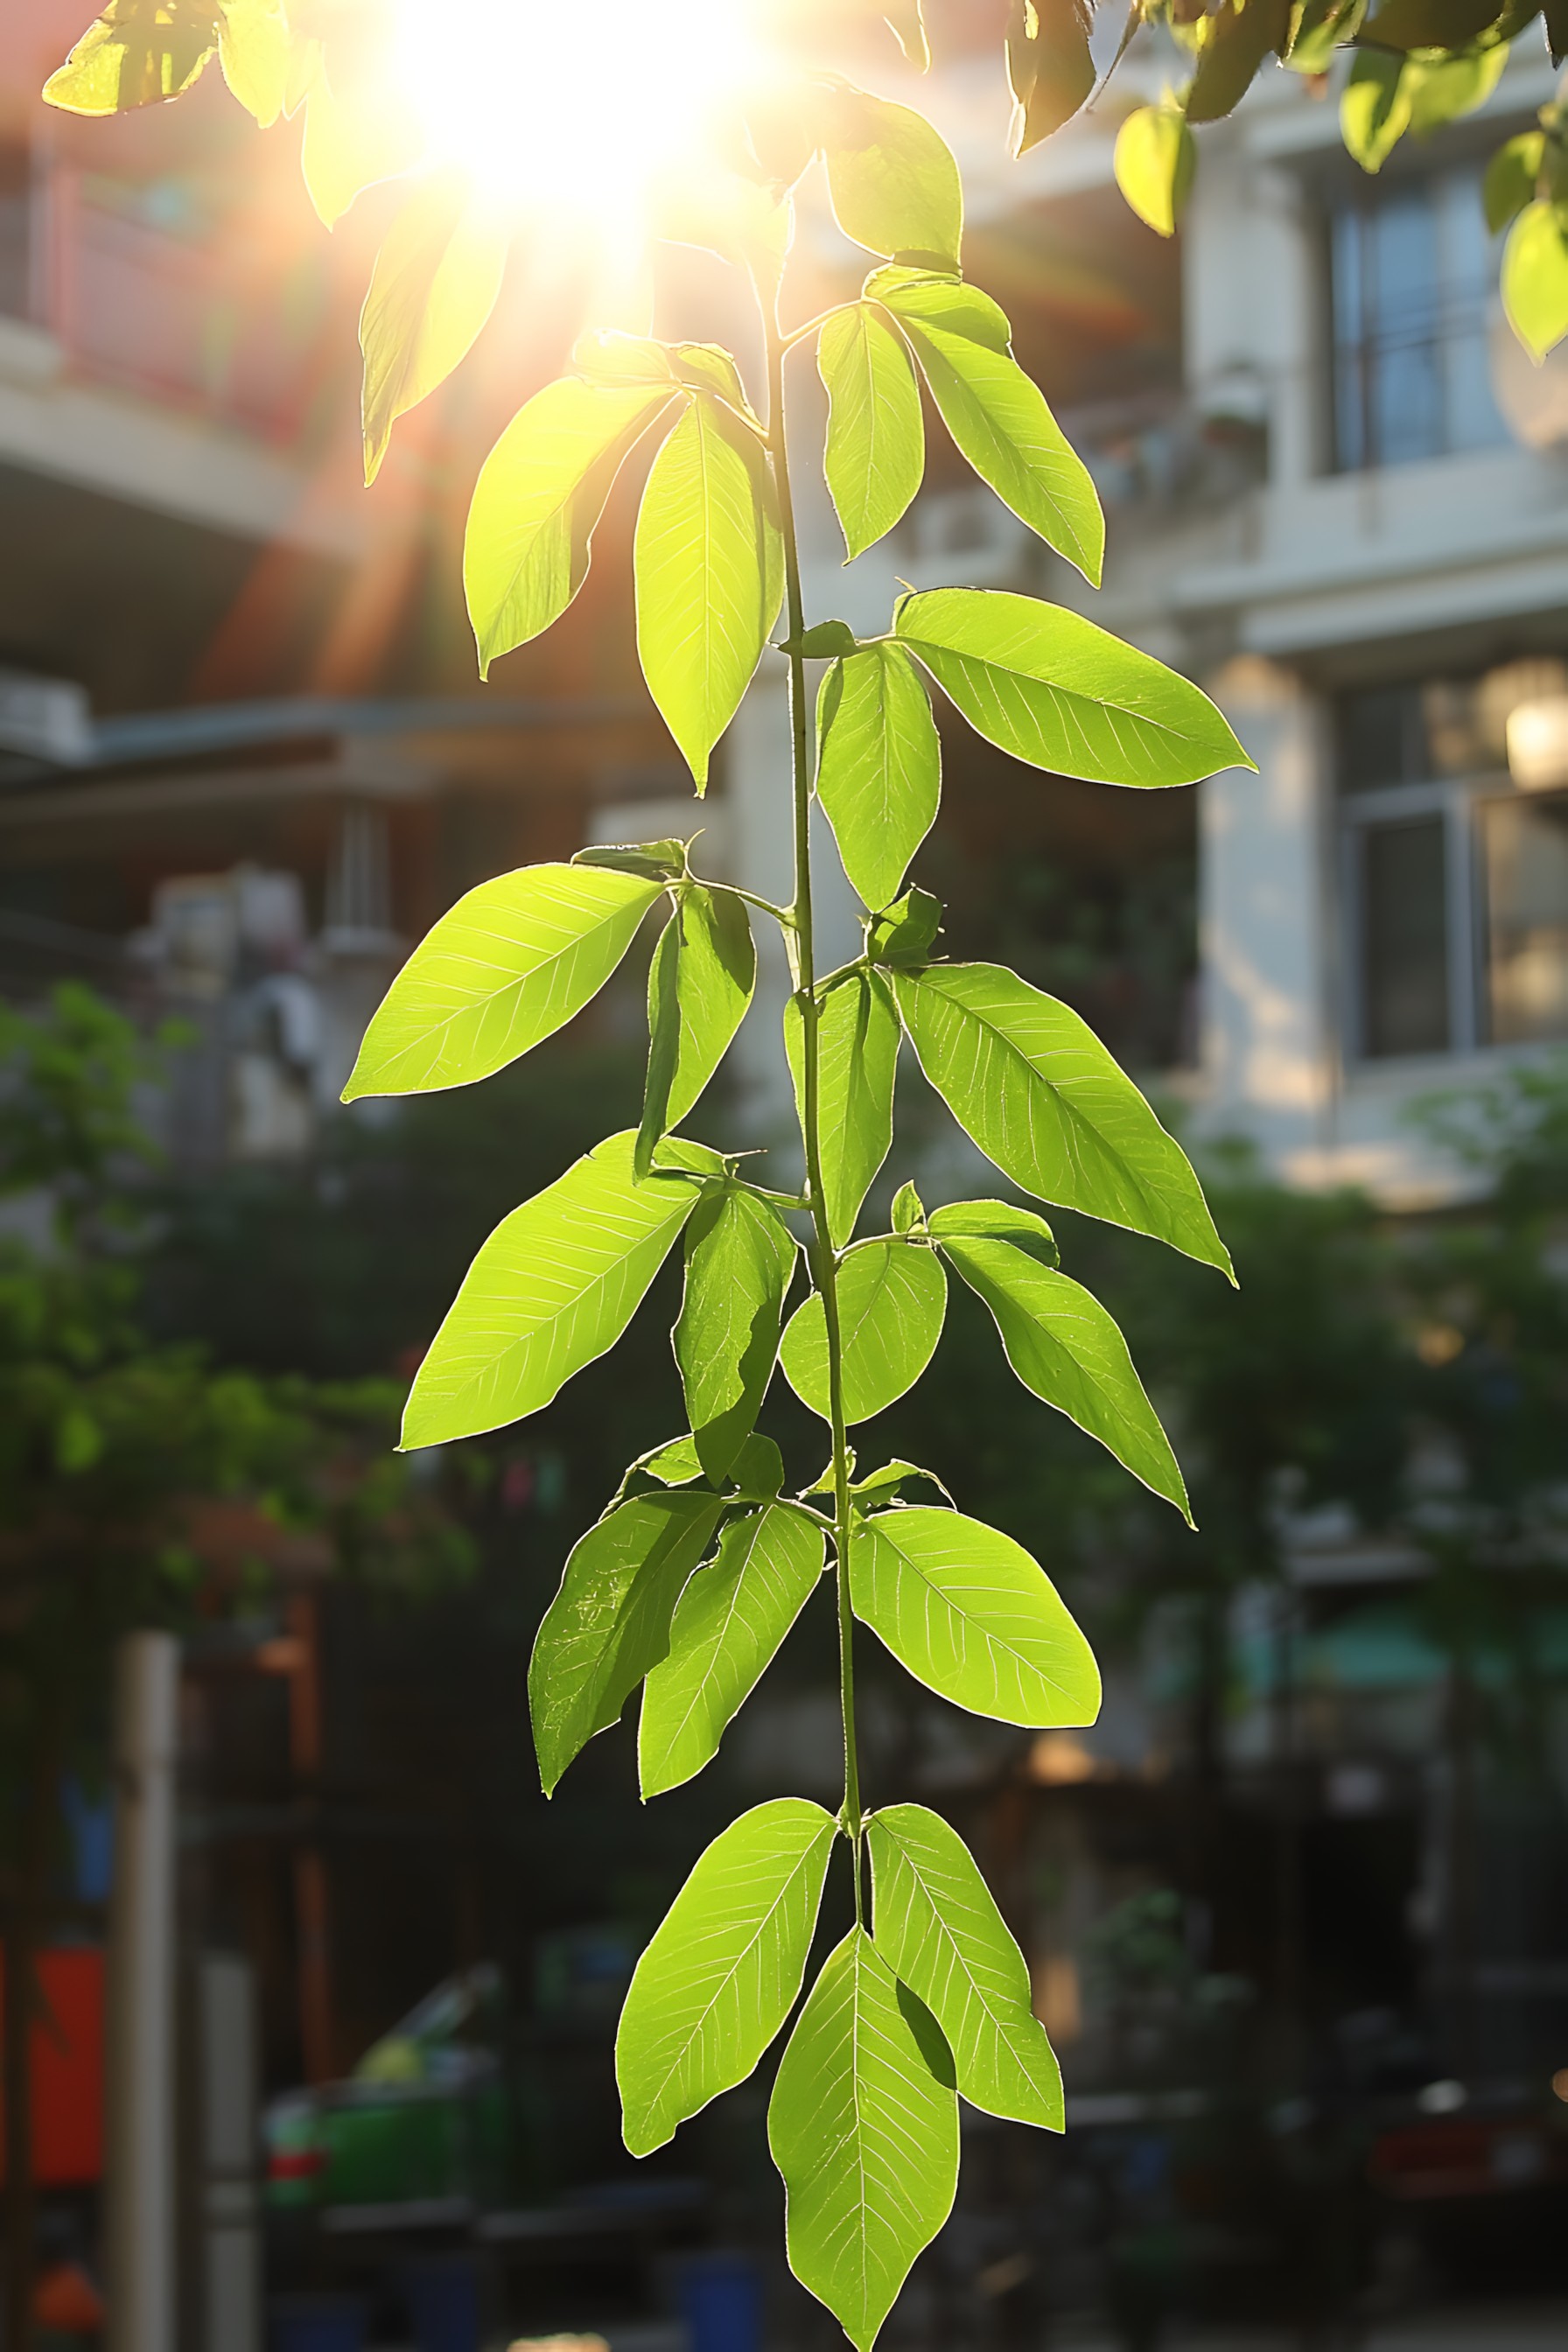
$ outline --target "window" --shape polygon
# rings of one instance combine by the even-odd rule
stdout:
[[[1508,715],[1521,703],[1568,693],[1568,666],[1555,660],[1510,663],[1479,677],[1376,688],[1342,697],[1339,713],[1340,809],[1350,971],[1347,1010],[1350,1050],[1364,1059],[1568,1038],[1568,789],[1521,791],[1509,774],[1506,743]]]
[[[1496,260],[1485,225],[1478,173],[1458,171],[1370,190],[1331,216],[1331,245],[1335,462],[1342,471],[1394,465],[1506,445],[1510,437],[1490,390],[1487,308],[1496,282]]]
[[[29,155],[24,147],[0,142],[0,314],[26,318],[30,309],[32,216]]]

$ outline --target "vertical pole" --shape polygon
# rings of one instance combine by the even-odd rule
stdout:
[[[175,1776],[177,1744],[178,1646],[172,1635],[143,1632],[126,1636],[118,1651],[114,1727],[116,1802],[108,1982],[107,2206],[110,2301],[108,2352],[174,2352],[176,2208],[175,2090]]]

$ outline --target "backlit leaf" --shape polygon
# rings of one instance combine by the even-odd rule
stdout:
[[[89,116],[111,115],[180,96],[197,79],[214,54],[217,35],[216,0],[110,0],[44,86],[44,100],[58,109]]]
[[[760,442],[726,405],[696,396],[655,457],[639,511],[634,550],[638,655],[650,694],[693,773],[700,793],[706,786],[711,751],[734,715],[777,618],[783,596],[783,547],[773,486]]]
[[[933,1252],[920,1244],[885,1239],[855,1245],[842,1260],[837,1285],[842,1349],[843,1402],[846,1421],[852,1425],[885,1410],[918,1381],[931,1360],[941,1333],[946,1307],[946,1280]],[[780,1362],[795,1394],[824,1421],[831,1419],[826,1311],[821,1296],[814,1291],[790,1319],[780,1351]]]
[[[726,1186],[705,1196],[689,1227],[685,1295],[673,1337],[690,1424],[704,1472],[716,1484],[728,1475],[744,1441],[751,1433],[777,1358],[784,1299],[795,1269],[797,1244],[774,1208],[737,1186]]]
[[[403,1444],[410,1447],[431,1445],[505,1425],[550,1403],[566,1380],[616,1344],[699,1200],[697,1184],[657,1172],[640,1184],[632,1172],[633,1135],[627,1130],[595,1148],[546,1190],[510,1213],[483,1244],[416,1377],[404,1418]],[[672,1139],[661,1149],[660,1163],[719,1176],[723,1163],[700,1146]]]
[[[443,1089],[485,1078],[553,1034],[587,1003],[616,969],[647,910],[661,894],[658,882],[644,877],[574,865],[551,864],[523,868],[479,886],[439,919],[395,979],[366,1033],[342,1098]]]
[[[702,1854],[638,1963],[623,2008],[615,2056],[626,2145],[634,2155],[644,2155],[667,2143],[681,2122],[750,2074],[784,2023],[800,1990],[837,1826],[821,1806],[789,1797],[756,1808],[726,1829]]]
[[[588,571],[591,538],[618,469],[632,447],[670,401],[668,387],[611,387],[563,377],[532,397],[503,432],[479,474],[468,520],[464,556],[465,591],[484,677],[495,658],[544,633],[570,605]]]
[[[1513,331],[1538,364],[1568,331],[1568,215],[1552,203],[1539,200],[1529,203],[1514,222],[1504,250],[1501,280],[1503,305]]]
[[[1131,210],[1160,236],[1173,236],[1190,191],[1196,163],[1195,142],[1180,109],[1168,103],[1141,107],[1127,116],[1118,133],[1113,152],[1113,168],[1119,187]]]
[[[1066,122],[1088,99],[1095,86],[1096,71],[1089,38],[1092,23],[1092,0],[1013,0],[1005,44],[1009,81],[1016,102],[1013,142],[1014,153],[1026,152]]]
[[[649,1054],[644,1108],[635,1160],[638,1175],[646,1173],[660,1135],[687,1117],[717,1071],[751,1001],[757,971],[754,944],[744,903],[729,892],[695,886],[681,891],[651,959],[648,986]]]
[[[1050,1268],[1059,1264],[1059,1251],[1050,1227],[1037,1213],[1010,1202],[981,1200],[945,1204],[931,1213],[927,1223],[932,1237],[944,1241],[954,1238],[1003,1239]]]
[[[895,611],[894,634],[927,667],[975,730],[1009,754],[1058,774],[1137,787],[1184,785],[1233,766],[1254,766],[1222,714],[1200,688],[1168,667],[1068,610],[1016,593],[953,588],[905,595]]]
[[[716,1755],[721,1736],[778,1650],[823,1570],[826,1548],[824,1531],[812,1518],[788,1504],[774,1501],[750,1517],[730,1520],[723,1530],[716,1560],[695,1572],[682,1592],[671,1624],[668,1654],[647,1676],[640,1717],[639,1760],[642,1794],[648,1798],[690,1780]]]
[[[541,1624],[529,1669],[529,1702],[542,1788],[548,1797],[587,1740],[617,1721],[633,1689],[667,1652],[672,1612],[683,1586],[709,1545],[724,1507],[721,1498],[697,1491],[644,1495],[617,1505],[577,1542],[568,1559],[559,1591]]]
[[[1007,318],[983,291],[952,278],[894,268],[874,273],[866,293],[885,303],[908,335],[947,428],[965,459],[1015,514],[1098,586],[1103,557],[1104,521],[1094,483],[1053,416],[1043,394],[1012,355]]]
[[[956,2190],[959,2143],[952,2055],[928,2011],[900,1984],[862,1928],[855,1927],[830,1956],[805,2002],[779,2066],[768,2117],[770,2148],[786,2188],[786,2247],[793,2273],[834,2314],[858,2352],[868,2352],[915,2259],[946,2221]]]
[[[1191,1522],[1184,1483],[1173,1453],[1137,1375],[1121,1333],[1110,1315],[1086,1289],[1000,1238],[948,1239],[943,1247],[950,1263],[990,1308],[1012,1368],[1025,1386],[1101,1443],[1142,1483],[1173,1505]]]
[[[963,230],[963,190],[957,163],[937,131],[920,114],[842,84],[826,93],[823,108],[822,136],[834,214],[846,236],[874,253],[889,257],[908,255],[957,268]]]
[[[1544,157],[1544,134],[1537,131],[1511,138],[1495,152],[1488,164],[1483,184],[1483,204],[1488,228],[1494,235],[1500,235],[1534,196]]]
[[[851,560],[859,555],[898,524],[918,491],[924,469],[924,428],[919,391],[907,346],[875,305],[860,301],[830,313],[818,339],[818,367],[829,403],[825,457],[826,476]]]
[[[1044,2028],[1033,2015],[1028,1969],[964,1843],[948,1823],[923,1807],[905,1804],[879,1810],[868,1821],[868,1842],[873,1871],[875,1942],[896,1976],[931,2009],[953,2053],[959,2094],[986,2113],[1059,2131],[1065,2126],[1061,2074]]]
[[[269,127],[287,108],[289,93],[289,72],[294,43],[281,0],[223,0],[218,26],[220,63],[228,89],[263,129]]]
[[[1403,56],[1385,50],[1363,48],[1356,51],[1340,98],[1341,131],[1345,149],[1365,172],[1376,173],[1410,124],[1411,100],[1417,78]]]
[[[849,1549],[853,1608],[912,1675],[946,1699],[973,1713],[1034,1727],[1092,1723],[1100,1706],[1100,1676],[1089,1644],[1037,1563],[1010,1537],[955,1512],[919,1507],[884,1512],[857,1523]]]
[[[891,1148],[894,1086],[900,1041],[899,1016],[886,979],[879,971],[855,971],[826,992],[819,1009],[817,1105],[829,1231],[837,1247],[850,1237],[867,1193]],[[784,1009],[784,1038],[797,1103],[805,1116],[804,1028],[799,1005],[792,996]]]
[[[347,97],[339,96],[325,68],[319,70],[309,92],[300,160],[306,184],[320,219],[331,228],[365,188],[403,173],[419,158],[423,133],[412,106],[384,78],[354,85]]]
[[[923,72],[930,69],[931,57],[921,0],[889,0],[885,14],[906,60]]]
[[[1451,58],[1409,59],[1407,73],[1410,78],[1409,129],[1420,137],[1477,110],[1493,92],[1508,62],[1508,47],[1500,43]]]
[[[897,896],[910,863],[935,820],[941,793],[941,746],[926,688],[910,656],[897,646],[883,642],[836,662],[824,677],[818,701],[819,760],[816,793],[832,826],[847,876],[868,907],[880,909]]]
[[[1217,121],[1231,113],[1250,87],[1266,57],[1289,46],[1291,0],[1219,0],[1219,5],[1201,21],[1205,36],[1184,110],[1190,125]]]
[[[466,173],[441,171],[419,182],[398,214],[378,253],[359,326],[364,366],[362,408],[367,483],[374,480],[387,449],[395,422],[434,391],[465,358],[491,313],[500,285],[510,239],[493,212],[477,204]]]
[[[900,1009],[926,1076],[973,1141],[1016,1185],[1037,1197],[1166,1241],[1190,1256],[1230,1272],[1230,1263],[1190,1163],[1139,1091],[1079,1015],[1000,966],[954,963],[893,976]]]
[[[729,352],[716,345],[684,342],[673,344],[620,332],[595,332],[580,338],[573,352],[574,366],[592,381],[610,385],[644,384],[710,391],[743,413],[749,408],[735,360]]]

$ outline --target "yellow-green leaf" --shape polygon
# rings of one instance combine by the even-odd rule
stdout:
[[[419,182],[400,211],[379,250],[361,318],[360,335],[363,363],[363,413],[366,484],[374,482],[387,450],[395,421],[424,400],[462,362],[486,323],[499,294],[510,238],[493,211],[476,201],[467,173],[443,171]]]
[[[1162,236],[1173,236],[1191,187],[1196,159],[1195,142],[1180,110],[1169,103],[1139,108],[1127,117],[1118,133],[1113,152],[1113,166],[1119,187],[1132,211]]]
[[[1568,331],[1568,224],[1559,207],[1539,199],[1526,205],[1510,230],[1503,257],[1501,284],[1503,305],[1514,331],[1538,365]]]
[[[542,634],[571,605],[588,571],[592,534],[620,466],[636,442],[669,403],[668,387],[600,385],[567,376],[547,386],[526,404],[499,439],[479,475],[468,520],[464,556],[465,590],[483,676],[496,658]]]
[[[702,792],[706,786],[712,750],[734,716],[777,617],[783,597],[783,546],[773,485],[759,440],[727,405],[698,394],[654,459],[639,512],[634,548],[638,656],[650,693]]]
[[[46,101],[59,110],[92,116],[112,115],[179,96],[198,79],[214,54],[217,43],[216,0],[112,0],[73,47],[63,65],[49,78],[42,93]]]
[[[286,110],[293,44],[282,0],[224,0],[219,23],[219,50],[222,71],[230,92],[263,129],[270,127]]]
[[[919,390],[907,345],[875,305],[861,301],[833,312],[823,325],[818,344],[818,367],[829,404],[824,469],[851,561],[881,538],[903,517],[920,487],[924,468],[924,430]]]
[[[325,226],[331,227],[367,186],[401,173],[417,160],[422,142],[414,111],[378,88],[348,100],[338,97],[324,68],[321,68],[309,92],[301,155],[304,178],[315,209]]]
[[[826,92],[823,104],[823,140],[832,205],[839,226],[848,237],[875,253],[890,257],[908,255],[957,268],[963,230],[963,190],[957,163],[938,132],[921,115],[843,84]]]

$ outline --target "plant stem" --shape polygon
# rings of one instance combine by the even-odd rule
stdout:
[[[798,648],[805,626],[798,546],[789,473],[784,389],[784,339],[774,306],[768,325],[769,439],[784,550],[795,832],[795,925],[796,1001],[801,1014],[803,1077],[800,1122],[810,1205],[816,1234],[811,1258],[825,1312],[835,1501],[834,1527],[845,1770],[842,1825],[854,1848],[856,1916],[861,1918],[860,1793],[854,1705],[853,1621],[849,1591],[850,1477],[843,1396],[842,1335],[837,1290],[838,1260],[830,1232],[821,1156],[819,1108],[819,1011],[816,991],[810,820],[812,788],[810,720],[804,658]]]

